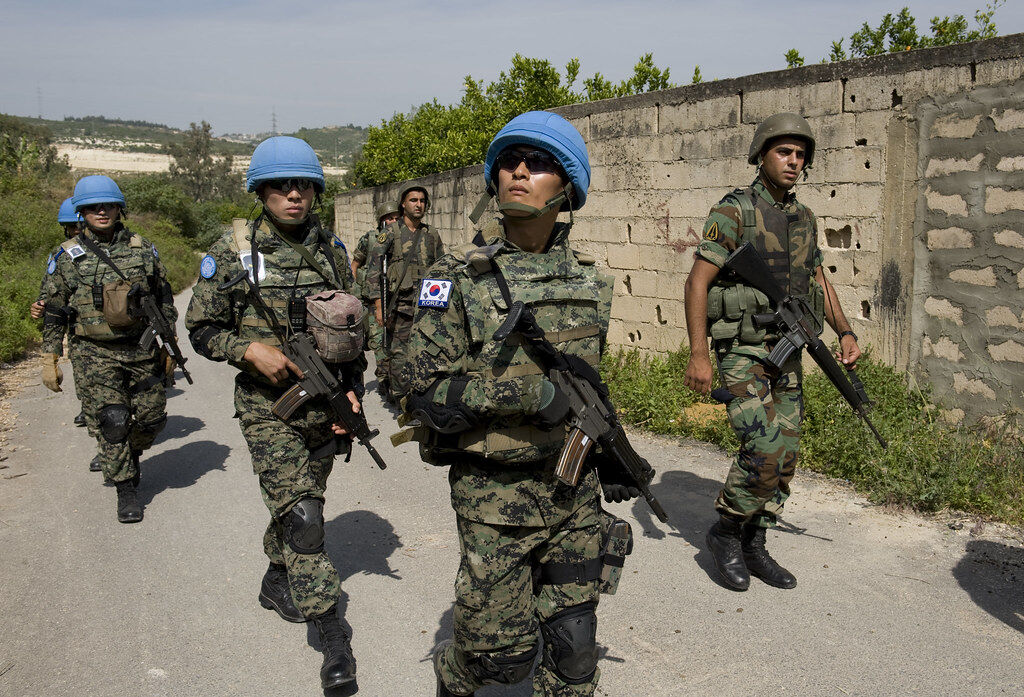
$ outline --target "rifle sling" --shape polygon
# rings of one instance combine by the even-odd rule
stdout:
[[[107,253],[92,240],[87,235],[83,234],[78,236],[81,243],[107,265],[124,281],[128,283],[128,279],[125,275],[113,261]]]

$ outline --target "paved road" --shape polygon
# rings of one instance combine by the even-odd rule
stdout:
[[[231,369],[194,356],[189,363],[197,384],[172,391],[168,427],[143,462],[144,523],[121,526],[114,518],[114,491],[86,468],[94,449],[84,431],[69,425],[78,408],[68,393],[52,395],[34,377],[12,401],[17,420],[0,474],[0,695],[153,696],[318,695],[320,658],[313,628],[285,623],[255,602],[265,562],[260,543],[266,515],[239,430],[231,415]],[[636,436],[636,446],[660,471],[655,489],[678,528],[656,525],[642,505],[618,507],[640,534],[618,595],[603,598],[600,609],[601,695],[1024,695],[1024,555],[1017,539],[951,530],[943,522],[881,512],[830,480],[798,475],[785,526],[769,536],[770,546],[800,580],[798,589],[783,592],[756,582],[746,594],[729,591],[711,579],[702,535],[713,520],[710,504],[729,463],[717,449]],[[393,450],[385,437],[396,429],[391,416],[372,395],[366,409],[384,433],[376,442],[391,467],[381,473],[362,451],[335,466],[326,507],[328,551],[342,574],[346,617],[353,627],[361,696],[434,695],[428,654],[449,631],[458,552],[444,471],[421,463],[412,444]],[[481,695],[529,695],[529,689],[490,687]]]

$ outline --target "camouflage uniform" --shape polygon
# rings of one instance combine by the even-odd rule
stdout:
[[[408,355],[408,346],[416,305],[416,295],[426,270],[440,258],[444,252],[439,234],[424,222],[416,231],[409,230],[401,218],[386,227],[378,237],[369,259],[363,294],[365,298],[372,302],[380,298],[380,278],[382,254],[387,247],[389,306],[382,308],[383,316],[387,318],[389,335],[389,346],[383,348],[383,361],[378,359],[376,371],[378,379],[390,383],[391,393],[399,397],[409,391],[403,377],[403,367]]]
[[[236,277],[243,270],[239,253],[251,251],[251,230],[238,220],[234,231],[217,240],[204,258],[185,321],[193,345],[201,355],[215,361],[227,361],[236,367],[234,406],[271,519],[264,536],[264,550],[271,563],[285,566],[293,602],[307,619],[324,614],[336,606],[341,592],[339,575],[325,551],[300,555],[288,544],[283,519],[303,498],[323,501],[335,454],[332,444],[344,451],[348,443],[332,434],[333,413],[324,401],[310,401],[298,408],[287,423],[271,413],[273,404],[292,384],[273,385],[243,359],[247,348],[254,341],[277,347],[281,343],[247,296],[248,286],[244,281],[223,292],[217,286]],[[288,327],[288,303],[291,298],[301,298],[338,286],[350,292],[351,278],[345,246],[328,244],[332,239],[314,218],[301,243],[317,261],[320,270],[314,269],[267,219],[257,229],[257,246],[265,266],[265,276],[259,282],[260,294],[283,327]],[[359,394],[365,361],[340,366]],[[334,260],[324,255],[328,249]]]
[[[371,257],[376,245],[376,238],[381,232],[374,229],[368,231],[361,236],[356,245],[352,258],[354,262],[360,265],[356,273],[353,293],[367,305],[366,331],[368,348],[373,351],[378,365],[384,360],[384,356],[381,344],[381,328],[373,317],[373,303],[365,296],[366,279],[368,271],[368,261]]]
[[[715,507],[720,514],[748,521],[759,528],[773,527],[790,492],[790,483],[796,466],[803,413],[800,351],[776,373],[763,364],[776,337],[753,325],[752,314],[770,311],[767,298],[760,292],[730,280],[727,274],[718,274],[708,293],[709,329],[722,383],[734,397],[728,404],[728,418],[741,443]],[[782,202],[777,203],[759,178],[749,189],[733,191],[711,210],[704,228],[703,239],[695,254],[722,269],[728,255],[745,241],[752,241],[773,272],[774,278],[786,292],[807,298],[820,321],[824,293],[813,277],[823,258],[817,244],[816,219],[807,207],[797,202],[794,194],[786,194]]]
[[[413,393],[430,395],[436,405],[463,403],[481,422],[470,431],[446,436],[424,429],[416,434],[427,462],[450,465],[451,503],[457,515],[461,562],[455,586],[454,641],[438,655],[438,673],[454,693],[468,694],[480,687],[488,672],[480,666],[515,667],[512,682],[526,677],[537,649],[538,629],[567,611],[592,610],[598,599],[598,582],[538,583],[536,575],[545,565],[584,562],[600,556],[598,481],[593,470],[586,471],[574,489],[558,482],[552,472],[566,435],[565,425],[546,432],[530,422],[541,405],[542,371],[514,335],[501,344],[491,338],[509,312],[489,264],[500,266],[514,298],[527,303],[556,347],[596,363],[605,344],[610,312],[613,278],[596,272],[592,259],[576,255],[567,244],[568,226],[556,225],[549,250],[542,254],[525,253],[504,239],[503,227],[495,223],[481,231],[488,248],[462,245],[430,268],[420,296],[428,298],[437,281],[452,283],[446,308],[422,307],[418,310],[410,341],[409,384]],[[598,669],[577,684],[565,683],[544,659],[535,671],[534,695],[593,695],[599,676]]]
[[[163,366],[156,347],[146,351],[137,345],[146,324],[141,321],[127,328],[113,328],[106,322],[103,311],[94,306],[93,286],[118,281],[120,277],[107,264],[79,243],[81,237],[86,236],[104,250],[131,282],[140,282],[157,296],[162,311],[172,325],[177,317],[165,271],[152,244],[122,225],[117,228],[109,242],[105,242],[88,230],[61,244],[43,285],[46,305],[71,308],[76,314],[71,342],[76,383],[80,381],[83,393],[89,396],[83,402],[91,434],[97,438],[101,466],[105,481],[113,483],[130,481],[138,477],[138,466],[134,456],[149,448],[167,421]],[[102,408],[116,405],[128,406],[133,416],[127,441],[120,443],[110,443],[95,426]],[[51,321],[44,321],[43,351],[62,355],[64,335],[70,327]]]

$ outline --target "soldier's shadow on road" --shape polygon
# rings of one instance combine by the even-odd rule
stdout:
[[[1024,633],[1024,549],[989,540],[970,540],[967,545],[965,554],[952,571],[954,578],[980,608],[1019,632]]]
[[[200,430],[205,426],[205,422],[201,419],[196,417],[177,415],[170,415],[165,426],[158,435],[154,443],[155,444],[178,438],[184,438]]]
[[[673,470],[665,472],[657,483],[651,485],[651,491],[663,506],[669,519],[669,524],[664,524],[657,520],[645,500],[641,497],[633,502],[632,513],[642,527],[642,536],[658,540],[673,537],[682,538],[694,548],[695,552],[693,559],[712,581],[724,588],[730,588],[721,581],[705,542],[706,532],[719,519],[713,507],[714,500],[722,486],[722,481],[704,478],[688,471]],[[608,511],[614,513],[612,504],[604,504]]]
[[[162,452],[151,457],[144,455],[140,463],[141,481],[139,489],[141,502],[144,506],[148,504],[158,495],[168,489],[177,489],[192,486],[204,475],[213,470],[224,470],[226,461],[230,453],[230,447],[213,441],[206,440],[187,443],[178,448]]]
[[[357,574],[385,576],[397,580],[401,578],[388,562],[393,553],[404,546],[390,522],[372,511],[358,510],[347,512],[325,523],[325,550],[338,571],[341,582]],[[349,596],[342,590],[337,607],[342,625],[351,637],[354,631],[346,618]],[[323,652],[315,625],[310,622],[307,626],[307,643],[318,652]],[[330,697],[353,694],[359,690],[355,685],[326,693]]]

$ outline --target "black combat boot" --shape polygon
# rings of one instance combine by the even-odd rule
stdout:
[[[776,562],[770,555],[766,549],[766,528],[749,525],[744,528],[742,538],[742,549],[743,559],[750,574],[754,575],[769,585],[785,589],[791,589],[797,586],[797,581],[791,573]]]
[[[101,458],[99,454],[96,454],[89,464],[89,471],[94,472],[98,472],[102,470],[101,462]]]
[[[262,580],[261,588],[258,598],[262,607],[276,611],[283,620],[296,623],[303,623],[307,620],[295,606],[290,591],[286,568],[282,565],[270,563],[268,568]]]
[[[744,562],[744,556],[741,545],[741,532],[743,528],[742,523],[726,516],[721,516],[718,522],[713,525],[707,534],[706,541],[717,569],[728,586],[736,590],[744,591],[749,587],[750,577],[748,570]]]
[[[120,523],[135,523],[143,520],[143,511],[142,507],[138,501],[137,490],[137,482],[133,480],[120,482],[115,483],[117,495],[117,518]]]
[[[323,691],[340,687],[354,681],[356,677],[356,664],[350,644],[350,638],[337,617],[336,605],[322,615],[311,619],[318,632],[324,655],[324,659],[320,674]]]
[[[74,425],[77,427],[82,427],[86,426],[86,419],[84,411],[80,411],[80,412],[73,420]]]
[[[436,697],[474,697],[475,692],[466,695],[462,695],[452,692],[443,681],[440,674],[440,660],[443,653],[447,646],[452,643],[452,640],[445,640],[438,646],[433,655],[433,666],[435,674],[437,686],[436,691]]]

